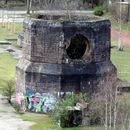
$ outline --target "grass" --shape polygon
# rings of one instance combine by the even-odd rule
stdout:
[[[111,17],[111,15],[107,13],[104,17],[109,18],[112,24],[112,28],[119,30],[120,26],[119,21],[114,19],[112,15]],[[122,22],[121,25],[121,30],[122,32],[130,34],[130,22]]]
[[[16,60],[12,57],[10,53],[4,53],[0,54],[0,86],[2,87],[4,86],[6,81],[11,79],[15,79],[15,67],[17,63],[17,60]],[[22,23],[14,23],[16,24],[12,26],[15,28],[15,32],[16,32],[18,33],[13,33],[12,31],[7,29],[7,25],[4,26],[6,27],[2,27],[1,23],[0,26],[0,41],[6,41],[7,37],[9,39],[17,39],[19,33],[22,32]],[[7,46],[3,45],[0,45],[0,48],[4,48]],[[16,46],[16,40],[15,42],[14,40],[12,45]],[[0,91],[1,93],[1,89]]]
[[[0,45],[0,48],[4,48],[2,49],[6,48],[6,45]]]
[[[16,42],[13,42],[12,45],[13,46],[18,49],[21,50],[22,50],[22,46],[21,48]]]
[[[118,99],[120,103],[126,105],[130,106],[130,93],[123,93],[123,94],[118,96]]]
[[[83,127],[69,128],[60,128],[57,124],[53,122],[49,116],[44,115],[42,116],[36,116],[24,117],[22,118],[24,122],[25,121],[32,121],[37,123],[29,128],[31,129],[29,130],[105,130],[103,128],[99,127]]]
[[[7,113],[8,111],[0,109],[0,113]]]
[[[3,87],[0,87],[0,94],[4,93],[3,92]]]
[[[10,53],[2,53],[4,54],[0,54],[0,86],[4,86],[5,84],[5,82],[6,80],[15,79],[15,67],[17,63],[17,60],[16,60],[12,57]]]
[[[22,32],[23,29],[22,28],[23,24],[21,23],[16,23],[14,24],[10,24],[8,29],[8,27],[7,23],[4,27],[0,24],[0,35],[1,33],[0,37],[0,41],[6,41],[7,37],[9,39],[17,39],[19,33]]]
[[[130,62],[130,46],[126,45],[124,45],[124,51],[118,51],[117,47],[118,45],[118,38],[116,39],[112,39],[112,46],[116,46],[116,48],[111,49],[111,59],[114,65],[116,66],[119,78],[123,79],[122,80],[130,82],[130,66],[129,68]],[[120,27],[118,21],[113,18],[110,14],[106,14],[105,17],[110,19],[110,20],[112,24],[112,28],[114,28],[118,30],[119,30]],[[123,32],[129,34],[130,34],[130,23],[123,23],[123,21],[121,27],[122,31]]]
[[[130,46],[125,45],[124,47],[124,51],[118,51],[118,49],[116,48],[111,49],[111,59],[114,65],[116,66],[119,78],[121,78],[123,80],[130,82],[130,66],[129,68],[130,62]],[[117,47],[117,40],[112,40],[112,45]]]

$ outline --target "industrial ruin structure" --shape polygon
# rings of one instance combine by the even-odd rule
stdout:
[[[50,93],[56,95],[67,92],[71,92],[75,93],[84,92],[91,93],[96,92],[100,85],[104,86],[105,84],[106,77],[112,77],[112,75],[116,75],[116,69],[112,63],[110,59],[111,37],[111,24],[109,20],[93,16],[84,16],[72,15],[71,18],[67,19],[67,16],[60,16],[39,15],[38,18],[26,18],[24,22],[24,35],[23,56],[20,60],[17,66],[16,73],[16,77],[17,91],[26,94],[30,90],[41,93]]]

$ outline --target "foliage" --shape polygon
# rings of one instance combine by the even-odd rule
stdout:
[[[98,6],[99,5],[103,5],[104,1],[102,0],[82,0],[84,4],[85,3],[90,3],[90,4]]]
[[[120,4],[114,3],[108,6],[109,13],[113,16],[113,18],[119,22],[120,20],[125,23],[127,23],[129,19],[129,6],[125,5],[121,5],[120,7]]]
[[[102,123],[102,119],[101,118],[99,109],[96,107],[95,108],[95,104],[92,106],[91,107],[89,111],[90,121],[90,125],[93,125],[91,126],[96,125],[101,125]],[[103,112],[103,109],[102,110]]]
[[[83,102],[82,101],[89,103],[87,102],[90,102],[90,99],[87,94],[85,94],[79,93],[81,94],[77,94],[69,95],[62,99],[61,100],[56,106],[54,111],[51,113],[51,117],[57,122],[61,121],[63,123],[59,124],[63,127],[70,127],[68,123],[69,122],[70,122],[72,114],[70,110],[69,112],[68,109],[69,107],[73,107],[77,105],[76,104],[79,102]]]
[[[94,15],[98,16],[102,16],[104,14],[104,10],[102,6],[99,6],[95,8],[94,11]]]
[[[6,85],[3,89],[3,96],[5,96],[10,104],[11,102],[12,95],[15,93],[15,82],[12,80],[8,80],[10,81],[6,81]]]
[[[40,8],[47,10],[46,9],[48,10],[55,9],[55,8],[60,9],[62,5],[63,8],[63,6],[62,4],[64,3],[64,8],[66,6],[65,3],[65,2],[72,1],[70,0],[64,0],[66,1],[62,0],[63,1],[59,0],[34,0],[36,1],[32,1],[32,4],[34,7],[34,10],[38,10]],[[34,6],[34,5],[35,5],[36,6]]]
[[[17,103],[12,103],[12,106],[15,110],[17,114],[25,114],[19,110],[21,110],[21,109],[19,104]]]
[[[29,121],[36,122],[36,124],[30,127],[30,130],[105,130],[101,127],[99,126],[95,126],[87,127],[89,126],[85,127],[79,127],[67,128],[63,128],[59,127],[56,123],[53,122],[49,116],[44,115],[42,116],[25,116],[22,118],[24,122],[25,121]]]
[[[91,3],[91,0],[82,0],[84,4],[86,2],[87,3]]]

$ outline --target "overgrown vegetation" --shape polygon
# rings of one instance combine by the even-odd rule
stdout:
[[[101,16],[104,14],[104,11],[102,6],[99,6],[95,8],[94,11],[94,15]]]
[[[15,110],[16,114],[23,115],[24,113],[25,112],[21,111],[21,107],[17,102],[13,102],[12,105],[12,106]]]
[[[29,128],[32,130],[55,130],[53,129],[60,130],[105,130],[104,126],[100,127],[102,126],[91,126],[81,127],[65,128],[61,128],[48,116],[45,115],[41,116],[29,116],[21,118],[24,120],[22,121],[32,121],[37,123]],[[127,117],[128,108],[126,106],[126,100],[127,102],[130,106],[130,103],[128,103],[129,99],[128,93],[126,97],[125,95],[125,99],[124,96],[119,96],[120,99],[119,100],[120,104],[121,102],[123,103],[121,109],[120,108],[122,115],[122,117],[126,117],[125,116]],[[103,100],[100,100],[100,104],[98,104],[99,102],[95,102],[99,107],[101,104],[102,103],[106,100],[106,97],[105,97],[103,98],[101,99]],[[103,113],[105,110],[105,108],[106,106],[103,105],[102,107],[100,107],[100,109]],[[124,130],[128,130],[128,123],[127,125],[125,121],[124,123],[125,123],[124,125],[126,126],[124,126],[126,129]],[[111,89],[109,90],[108,88],[107,91],[105,89],[105,93],[109,95],[110,94],[112,96],[110,93],[107,92],[111,90]],[[125,111],[122,111],[122,107],[125,107]],[[120,129],[121,128],[123,127],[123,126],[122,125],[118,125]],[[123,121],[123,120],[127,118],[121,118],[119,119]],[[94,110],[96,110],[98,113],[97,107],[95,107]],[[109,110],[109,107],[107,108],[108,112],[109,112],[110,108]],[[106,95],[101,95],[101,97],[105,96]],[[102,116],[105,117],[105,114]],[[108,102],[108,106],[110,105]],[[114,96],[112,99],[113,101]],[[97,114],[100,115],[100,113]],[[108,113],[108,117],[109,117],[109,115]],[[127,101],[126,99],[127,97]],[[109,97],[108,98],[109,100]],[[103,110],[102,108],[103,107]],[[94,119],[94,116],[93,117]]]
[[[82,93],[78,94],[68,95],[67,96],[60,100],[58,104],[56,105],[55,110],[51,113],[51,117],[57,122],[61,121],[59,122],[62,122],[59,124],[63,127],[71,127],[71,125],[74,126],[74,125],[76,126],[80,125],[80,122],[75,122],[75,124],[72,123],[72,111],[69,111],[69,109],[73,109],[74,105],[75,107],[77,103],[82,102],[86,103],[90,103],[90,99],[87,94],[83,94]]]
[[[14,96],[15,90],[15,81],[13,80],[8,80],[10,81],[6,81],[6,83],[3,89],[3,93],[2,93],[5,98],[7,99],[8,103],[12,104],[10,103],[13,103],[11,101],[13,94]]]
[[[104,130],[102,127],[98,126],[94,126],[90,127],[92,126],[82,127],[68,128],[62,128],[60,127],[54,122],[53,121],[49,116],[44,116],[46,115],[42,116],[29,116],[21,118],[24,120],[22,121],[32,121],[37,123],[31,127],[29,128],[32,130]]]

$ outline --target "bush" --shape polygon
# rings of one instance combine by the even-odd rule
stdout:
[[[5,96],[8,101],[8,103],[11,103],[11,100],[12,96],[15,92],[15,82],[12,80],[8,80],[10,81],[6,81],[6,85],[4,86],[2,95]]]
[[[21,112],[21,107],[18,103],[14,102],[13,104],[12,102],[12,107],[13,107],[16,113],[17,114],[21,115],[25,113],[22,111]]]
[[[20,111],[20,105],[17,103],[12,103],[12,107],[15,109],[16,113],[19,113]]]
[[[102,16],[104,14],[104,10],[102,6],[98,6],[100,7],[96,7],[94,10],[94,15],[98,16]]]
[[[80,125],[78,124],[80,123],[72,124],[73,117],[71,116],[73,116],[73,112],[71,111],[69,111],[68,107],[71,107],[76,106],[77,103],[80,102],[84,101],[85,102],[89,103],[90,101],[90,99],[87,94],[74,94],[72,95],[66,96],[65,98],[61,99],[59,103],[56,105],[55,110],[51,113],[51,117],[57,122],[59,122],[61,127],[71,127],[75,125],[76,126]]]

